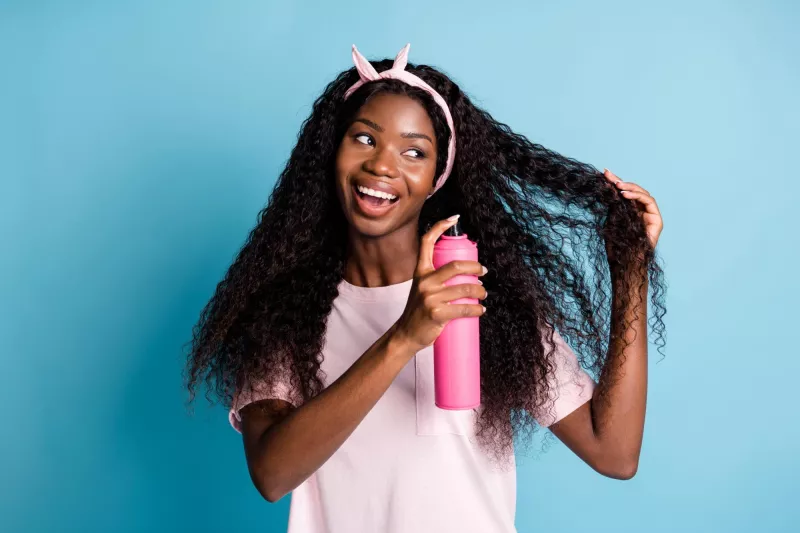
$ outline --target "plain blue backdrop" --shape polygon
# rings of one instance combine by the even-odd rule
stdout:
[[[457,2],[62,1],[0,1],[0,310],[2,437],[0,441],[0,530],[6,532],[285,531],[289,497],[273,505],[263,501],[249,481],[239,436],[228,425],[225,410],[200,402],[190,417],[181,380],[185,344],[200,311],[246,237],[287,158],[313,100],[337,73],[352,66],[350,48],[354,42],[369,59],[392,57],[409,41],[411,62],[439,66],[493,116],[534,141],[642,185],[657,199],[666,224],[659,246],[669,285],[666,359],[661,360],[652,343],[647,420],[639,473],[629,482],[600,477],[556,440],[546,453],[520,460],[517,523],[520,532],[680,532],[797,531],[800,521],[797,399],[798,238],[799,12],[796,2],[675,1],[671,2]]]

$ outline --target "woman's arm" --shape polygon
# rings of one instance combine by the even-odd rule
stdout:
[[[637,470],[643,435],[647,389],[647,309],[648,281],[646,269],[641,269],[636,273],[626,273],[632,280],[629,297],[624,299],[620,296],[621,287],[619,275],[612,271],[612,318],[624,313],[625,322],[631,324],[624,334],[624,341],[630,345],[623,349],[620,340],[610,343],[609,354],[601,379],[609,379],[610,385],[606,401],[598,401],[594,398],[550,427],[554,434],[587,463],[604,475],[620,479],[628,479],[634,476]],[[655,249],[663,227],[663,220],[656,202],[647,190],[632,182],[623,181],[608,169],[604,169],[604,175],[623,197],[632,202],[640,212],[651,247]],[[630,302],[628,309],[618,309],[620,300]],[[612,331],[617,331],[616,324],[612,324]]]
[[[622,351],[623,343],[618,341],[611,344],[607,361],[603,373],[614,373],[600,377],[611,381],[606,400],[601,402],[594,398],[548,428],[562,441],[562,442],[599,473],[617,479],[629,479],[634,476],[637,470],[643,435],[647,390],[647,332],[646,327],[647,305],[647,280],[645,276],[640,294],[633,294],[626,300],[631,303],[626,311],[626,319],[631,325],[625,333],[625,340],[630,344]],[[615,282],[612,307],[622,300],[619,296],[619,284]],[[631,291],[637,291],[639,283],[634,282]]]
[[[243,441],[248,468],[254,484],[265,499],[273,503],[297,487],[319,468],[346,440],[389,387],[401,370],[416,354],[400,337],[394,336],[394,326],[372,345],[342,376],[312,399],[297,408],[282,400],[263,400],[252,403],[241,409]]]
[[[487,296],[484,288],[476,284],[444,285],[445,281],[459,274],[483,275],[487,272],[478,261],[454,261],[435,270],[432,265],[433,248],[438,237],[458,220],[456,216],[436,222],[422,237],[413,281],[403,314],[347,371],[318,395],[296,409],[281,401],[274,401],[262,404],[266,409],[255,407],[241,409],[245,451],[251,476],[260,493],[269,501],[274,502],[297,487],[323,465],[351,434],[386,391],[403,368],[421,349],[432,344],[449,320],[466,316],[480,316],[484,310],[477,304],[453,304],[449,302],[465,295],[482,299]]]

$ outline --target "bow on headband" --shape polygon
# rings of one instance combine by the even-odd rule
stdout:
[[[450,132],[450,137],[448,145],[448,154],[445,169],[437,181],[433,192],[428,195],[428,199],[442,186],[452,171],[455,155],[455,133],[451,114],[445,101],[436,91],[420,78],[405,70],[410,43],[408,43],[396,56],[392,68],[379,73],[357,49],[355,45],[352,46],[352,59],[361,78],[345,92],[344,98],[347,99],[351,94],[365,83],[382,79],[396,79],[421,89],[429,93],[442,110],[445,116]]]

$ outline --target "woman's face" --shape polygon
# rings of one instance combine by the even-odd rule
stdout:
[[[351,227],[358,233],[371,236],[381,236],[418,219],[423,204],[433,188],[437,149],[434,127],[424,107],[415,100],[403,95],[391,94],[378,94],[367,101],[358,112],[341,140],[336,159],[336,179],[337,193],[344,213]],[[390,200],[371,197],[366,189],[395,196]]]

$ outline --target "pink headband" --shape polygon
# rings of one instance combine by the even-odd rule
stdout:
[[[452,169],[455,156],[455,135],[453,121],[448,107],[444,99],[431,87],[417,76],[404,70],[407,64],[407,58],[410,42],[398,54],[395,59],[392,68],[378,73],[372,65],[358,51],[355,45],[352,46],[352,58],[361,79],[354,84],[346,91],[344,98],[347,99],[354,91],[367,82],[382,79],[396,79],[424,90],[430,94],[443,111],[450,130],[450,137],[448,147],[448,155],[445,169],[437,181],[433,192],[428,195],[428,199],[444,184]]]

